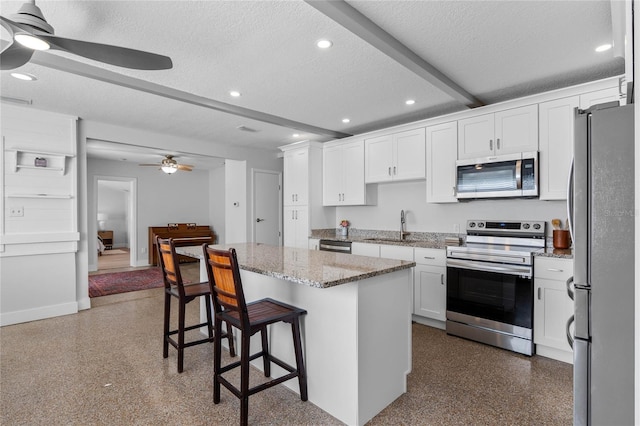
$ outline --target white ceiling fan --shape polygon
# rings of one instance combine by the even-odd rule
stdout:
[[[8,70],[17,68],[27,63],[32,57],[34,50],[58,50],[68,52],[80,56],[109,64],[127,68],[146,70],[160,70],[172,68],[172,62],[169,57],[148,52],[110,45],[70,39],[55,36],[53,27],[46,20],[39,7],[35,5],[35,0],[28,0],[11,19],[0,16],[0,24],[10,33],[12,40],[0,53],[0,70]]]
[[[194,167],[193,165],[180,164],[175,160],[173,155],[165,155],[165,158],[158,164],[139,164],[139,166],[152,166],[159,167],[164,173],[171,174],[175,173],[179,170],[184,171],[192,171]]]

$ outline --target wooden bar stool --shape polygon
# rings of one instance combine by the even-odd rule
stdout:
[[[307,383],[301,344],[299,317],[307,313],[305,310],[268,298],[246,304],[235,249],[225,250],[213,249],[204,244],[203,248],[214,307],[215,325],[217,329],[224,320],[242,331],[240,361],[229,364],[223,367],[221,363],[221,337],[217,333],[214,342],[214,384],[213,400],[216,405],[220,402],[220,384],[224,386],[241,400],[241,425],[248,425],[248,400],[249,396],[298,376],[301,400],[307,401]],[[295,368],[270,354],[268,349],[267,326],[277,322],[291,323],[296,363]],[[290,373],[249,389],[250,361],[263,357],[264,377],[271,377],[270,364],[272,361]],[[239,390],[221,375],[239,366],[241,373]],[[261,333],[262,351],[250,356],[250,339],[257,331]]]
[[[178,350],[178,373],[183,373],[184,348],[214,341],[214,330],[210,302],[209,304],[210,287],[208,282],[184,285],[180,271],[179,264],[172,238],[164,239],[156,237],[156,245],[165,288],[164,295],[164,317],[163,358],[167,358],[169,343]],[[207,322],[185,327],[185,317],[186,305],[193,300],[197,300],[201,296],[206,297],[205,310],[206,308]],[[208,337],[190,342],[185,342],[185,332],[206,326],[208,330]],[[178,316],[178,328],[170,331],[170,310],[172,297],[177,298],[179,307]],[[230,354],[233,358],[235,354],[231,325],[227,324],[227,333],[216,332],[215,334],[229,339]],[[177,334],[177,341],[170,336]]]

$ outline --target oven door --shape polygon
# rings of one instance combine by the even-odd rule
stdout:
[[[531,330],[533,325],[533,292],[532,267],[527,265],[512,265],[456,259],[447,259],[447,315],[454,313],[476,318],[480,318]]]

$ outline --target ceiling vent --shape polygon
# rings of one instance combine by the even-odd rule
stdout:
[[[239,126],[236,128],[241,131],[254,133],[257,132],[258,132],[258,130],[247,127],[243,125]]]

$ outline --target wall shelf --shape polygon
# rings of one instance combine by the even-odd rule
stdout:
[[[72,158],[76,155],[57,152],[39,151],[17,148],[7,150],[13,154],[11,159],[13,166],[13,171],[16,172],[21,169],[32,170],[38,170],[56,172],[64,175],[66,170],[67,162],[67,158]],[[46,166],[35,166],[36,159],[41,159],[46,162]]]

